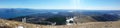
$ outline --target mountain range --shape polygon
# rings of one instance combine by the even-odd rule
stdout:
[[[38,23],[42,21],[46,21],[44,20],[49,19],[56,17],[62,18],[61,17],[63,18],[70,17],[78,16],[76,20],[75,21],[80,23],[89,22],[99,22],[103,21],[101,22],[106,21],[118,21],[120,18],[120,10],[67,10],[63,9],[59,10],[55,9],[57,10],[52,9],[54,10],[50,9],[33,9],[19,8],[1,8],[0,11],[0,18],[3,18],[9,20],[22,21],[23,18],[26,18],[28,23]]]

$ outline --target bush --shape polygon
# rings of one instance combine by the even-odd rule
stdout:
[[[11,28],[13,27],[7,26],[0,26],[0,28]]]

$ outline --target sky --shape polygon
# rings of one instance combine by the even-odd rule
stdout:
[[[79,9],[92,10],[119,10],[120,8],[120,0],[0,0],[0,8],[26,8],[39,9]]]

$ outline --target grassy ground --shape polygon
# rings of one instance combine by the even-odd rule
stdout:
[[[58,26],[46,25],[48,26],[43,25],[39,25],[26,23],[19,22],[13,21],[11,21],[0,19],[0,28],[16,28],[18,26],[24,26],[24,28],[120,28],[120,21],[108,22],[91,22],[85,23],[81,23],[70,25],[64,25]]]

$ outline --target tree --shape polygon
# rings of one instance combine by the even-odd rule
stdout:
[[[55,23],[57,24],[55,25],[65,25],[66,23],[66,17],[64,16],[57,16],[50,18],[45,21],[49,21]]]

